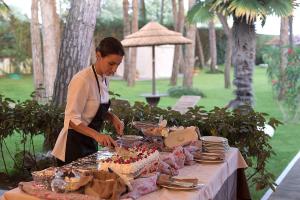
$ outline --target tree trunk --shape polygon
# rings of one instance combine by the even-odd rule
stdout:
[[[172,0],[172,8],[173,22],[173,26],[174,30],[178,30],[177,25],[177,5],[176,0]]]
[[[198,54],[199,58],[201,67],[205,67],[205,62],[203,48],[200,35],[200,33],[197,29],[196,34],[196,46],[198,50],[199,56]]]
[[[96,48],[98,45],[99,44],[95,44],[95,37],[93,36],[91,47],[90,54],[90,59],[89,57],[90,63],[91,64],[95,64],[97,59],[96,56]],[[99,19],[100,17],[101,19],[101,0],[99,0],[99,6],[98,11],[96,15],[96,20],[98,16]]]
[[[179,63],[177,57],[178,59],[180,46],[179,45],[175,45],[174,52],[173,64],[172,73],[170,81],[170,85],[173,86],[175,86],[177,84],[177,80],[179,68]],[[174,30],[176,31],[178,30],[177,15],[177,5],[176,0],[172,0],[172,4],[173,22]]]
[[[35,94],[35,100],[42,102],[45,94],[44,86],[43,82],[44,82],[43,76],[42,55],[41,41],[40,28],[38,16],[38,0],[32,0],[31,11],[31,27],[30,25],[31,31],[31,35],[32,53],[33,71]]]
[[[289,29],[289,44],[291,49],[295,48],[294,47],[294,41],[293,37],[294,39],[293,32],[293,15],[291,15],[288,17]]]
[[[88,66],[89,62],[89,57],[92,40],[96,22],[96,18],[97,10],[99,7],[99,0],[87,0],[83,1],[72,1],[63,35],[63,38],[60,52],[58,64],[58,72],[56,77],[53,102],[56,106],[63,105],[64,106],[67,92],[67,87],[73,75],[84,68]]]
[[[55,9],[53,9],[54,13],[53,14],[55,22],[55,32],[56,44],[57,58],[58,60],[59,53],[61,42],[61,28],[60,24],[61,24],[59,15],[57,14],[56,9],[57,11],[55,1],[53,1]]]
[[[162,24],[163,26],[164,12],[164,0],[161,0],[161,4],[160,17],[160,24]]]
[[[248,25],[245,18],[235,18],[232,30],[234,41],[233,55],[234,75],[234,80],[233,82],[236,87],[235,95],[236,93],[236,98],[230,102],[228,106],[232,108],[235,108],[241,105],[247,104],[253,107],[253,100],[252,81],[253,71],[255,63],[256,38],[255,27],[254,23]]]
[[[130,34],[130,23],[128,11],[129,9],[129,4],[128,0],[123,0],[123,32],[124,38],[128,35]],[[127,81],[128,79],[129,74],[130,60],[129,48],[125,48],[124,65],[123,79]]]
[[[288,17],[281,17],[280,37],[280,81],[282,85],[285,81],[285,70],[287,66],[288,60],[288,50],[289,36],[288,31],[289,25],[289,21]],[[278,96],[278,100],[282,100],[285,95],[285,91],[284,88],[280,88],[280,90]]]
[[[129,74],[127,84],[128,82],[128,86],[133,86],[135,85],[136,75],[136,61],[137,49],[135,48],[131,48],[130,51],[130,56],[131,54],[130,61]],[[132,25],[132,31],[133,33],[138,31],[138,0],[133,0],[133,8]]]
[[[140,10],[141,19],[144,25],[146,22],[146,12],[145,1],[144,0],[140,0],[139,2]]]
[[[174,54],[173,65],[172,74],[170,82],[170,85],[174,86],[177,85],[177,80],[180,66],[183,62],[182,63],[183,58],[182,53],[182,49],[181,45],[176,45],[175,47]],[[176,23],[177,21],[176,27],[176,31],[179,32],[183,33],[184,23],[184,7],[183,0],[178,0],[178,12],[176,16]],[[174,6],[173,9],[176,9]],[[172,4],[173,6],[173,1]],[[174,14],[174,11],[173,12]]]
[[[227,22],[227,18],[223,15],[221,13],[217,13],[219,19],[223,27],[225,34],[227,38],[226,45],[225,59],[224,82],[224,86],[225,88],[229,88],[231,87],[230,78],[231,60],[232,58],[232,31],[229,27]]]
[[[95,39],[93,38],[92,40],[90,52],[89,58],[90,62],[90,64],[95,64],[97,59],[96,56],[96,50]]]
[[[183,85],[183,86],[188,88],[192,88],[193,84],[193,75],[195,60],[195,49],[196,31],[196,25],[187,23],[186,25],[187,29],[187,38],[188,38],[193,41],[192,42],[191,44],[187,44],[186,47],[186,54],[187,60],[186,65],[184,70]],[[195,0],[189,0],[189,10],[195,4]]]
[[[184,34],[185,17],[184,14],[184,2],[183,0],[179,0],[178,5],[178,18],[177,22],[179,23],[178,28],[178,32],[182,33],[183,36]],[[185,58],[183,49],[183,45],[180,45],[179,56],[179,73],[183,73],[183,69],[185,65]]]
[[[52,99],[54,83],[56,75],[57,70],[58,54],[58,50],[57,48],[59,44],[56,42],[58,42],[57,31],[57,17],[56,12],[55,1],[53,0],[42,0],[40,1],[41,5],[41,11],[43,30],[43,41],[44,63],[44,83],[45,87],[46,97],[50,100]]]
[[[216,34],[215,29],[214,20],[210,20],[209,23],[209,39],[210,55],[210,60],[211,58],[210,66],[210,70],[211,72],[215,72],[216,71],[217,57],[216,39]]]

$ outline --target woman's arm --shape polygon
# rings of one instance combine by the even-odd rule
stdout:
[[[113,114],[113,113],[108,111],[105,116],[105,120],[108,120],[112,122],[116,130],[116,131],[119,135],[123,135],[124,128],[124,124],[123,121],[120,120],[117,115]]]
[[[99,143],[104,146],[110,146],[108,147],[115,146],[116,146],[116,144],[114,140],[108,135],[102,134],[100,132],[100,134],[96,131],[94,129],[90,128],[82,123],[81,123],[78,125],[75,124],[71,121],[70,120],[69,126],[73,129],[81,134],[85,135],[92,138]]]

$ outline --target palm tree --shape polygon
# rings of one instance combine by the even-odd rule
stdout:
[[[286,16],[290,14],[295,4],[294,0],[253,0],[249,1],[241,0],[207,0],[203,1],[200,1],[193,7],[189,13],[189,18],[191,19],[203,12],[204,8],[211,12],[221,13],[227,16],[232,16],[234,21],[232,29],[234,43],[233,48],[234,81],[233,82],[237,89],[235,90],[236,98],[229,103],[230,108],[235,108],[241,105],[246,104],[254,105],[253,104],[252,78],[255,61],[255,47],[256,43],[255,36],[256,36],[255,29],[255,21],[260,20],[264,23],[264,22],[268,14],[275,14],[281,16]]]

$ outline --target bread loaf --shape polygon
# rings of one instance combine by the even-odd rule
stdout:
[[[183,146],[188,144],[199,139],[199,135],[197,134],[200,134],[197,127],[192,126],[184,129],[173,131],[169,133],[168,137],[165,138],[164,143],[167,148],[173,148],[179,146]]]

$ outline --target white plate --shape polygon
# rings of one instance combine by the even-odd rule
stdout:
[[[211,136],[204,136],[200,138],[202,141],[216,143],[221,143],[229,141],[227,139],[223,137]]]
[[[193,190],[202,188],[205,184],[202,184],[200,183],[195,186],[193,187],[186,187],[171,185],[160,185],[160,186],[168,189],[179,190]]]
[[[224,160],[208,160],[194,159],[194,161],[205,164],[219,164],[224,162]]]

